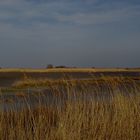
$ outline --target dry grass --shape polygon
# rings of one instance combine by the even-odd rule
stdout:
[[[140,96],[139,89],[136,84],[137,88],[133,88],[130,92],[129,96],[124,96],[124,92],[117,88],[117,83],[122,79],[115,80],[109,79],[108,84],[108,90],[115,95],[111,97],[111,100],[101,99],[103,100],[92,100],[86,101],[78,99],[76,102],[72,102],[69,98],[65,103],[65,104],[62,108],[56,107],[49,107],[37,105],[39,106],[35,109],[31,109],[30,106],[26,109],[17,112],[12,110],[7,112],[0,112],[0,139],[3,140],[134,140],[140,140]],[[66,92],[70,95],[74,93],[79,94],[73,88],[71,85]],[[97,91],[100,91],[100,85],[97,80]],[[81,92],[86,93],[87,90],[83,84],[84,87]],[[135,93],[135,95],[132,94]]]
[[[87,79],[74,79],[66,77],[66,79],[64,76],[64,79],[58,79],[54,80],[50,79],[36,79],[30,78],[26,76],[25,76],[23,80],[16,81],[12,86],[14,88],[18,88],[35,87],[49,87],[47,88],[54,86],[66,86],[70,85],[75,86],[83,86],[83,85],[87,86],[91,85],[92,86],[99,86],[104,84],[108,85],[112,87],[125,84],[130,84],[131,86],[135,84],[139,85],[140,87],[140,83],[136,81],[140,81],[140,77],[133,77],[113,76],[114,77],[110,76],[93,77],[92,76],[91,74],[91,78]]]
[[[33,72],[63,72],[61,73],[66,72],[140,72],[140,68],[129,68],[131,69],[123,68],[60,68],[44,69],[30,69],[32,68],[27,69],[26,67],[26,69],[22,68],[24,69],[11,68],[7,69],[9,68],[6,69],[2,68],[4,69],[0,69],[0,73],[5,72],[20,72],[24,73]]]

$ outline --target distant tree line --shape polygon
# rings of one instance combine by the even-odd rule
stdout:
[[[46,68],[48,69],[59,68],[77,68],[75,67],[68,67],[63,65],[55,66],[51,65],[53,64],[48,64]]]

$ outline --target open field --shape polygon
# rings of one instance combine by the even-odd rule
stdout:
[[[0,72],[124,72],[122,71],[127,72],[127,71],[136,72],[140,72],[140,68],[58,68],[42,69],[34,69],[28,68],[30,69],[24,68],[20,69],[16,68],[2,68],[1,70],[0,68]]]
[[[1,70],[0,75],[1,97],[0,95],[0,139],[5,140],[13,140],[17,139],[24,140],[28,139],[31,140],[106,140],[139,140],[140,138],[140,70],[127,70],[121,69],[117,70],[113,69],[100,70],[90,69],[86,70],[80,69],[54,69],[42,71],[37,70],[28,70],[24,71],[15,69],[10,71]],[[6,84],[11,78],[12,82]],[[5,82],[5,84],[1,83]]]

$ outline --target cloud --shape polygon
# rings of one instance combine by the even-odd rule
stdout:
[[[2,23],[6,23],[11,24],[17,26],[18,24],[25,27],[30,25],[31,26],[37,24],[43,23],[50,24],[63,24],[67,25],[72,24],[79,25],[100,24],[102,24],[115,21],[124,20],[135,16],[139,16],[140,12],[140,6],[138,5],[124,5],[120,2],[114,5],[110,4],[99,3],[99,0],[92,1],[92,0],[83,1],[85,0],[79,1],[73,1],[68,0],[64,1],[64,0],[57,1],[53,1],[53,2],[49,0],[46,1],[42,0],[38,1],[26,0],[6,0],[0,2],[0,22]],[[1,5],[5,5],[4,7]],[[99,4],[97,5],[98,2]]]
[[[133,10],[133,8],[127,8],[129,7],[122,9],[109,10],[105,12],[104,11],[100,12],[81,13],[77,13],[70,15],[62,15],[58,14],[56,18],[58,19],[58,21],[63,22],[70,23],[68,22],[82,25],[97,24],[101,24],[117,21],[123,20],[136,16],[140,16],[140,10],[138,13],[135,9],[135,6]]]

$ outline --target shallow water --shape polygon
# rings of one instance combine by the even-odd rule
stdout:
[[[0,110],[2,111],[19,110],[26,108],[33,108],[39,105],[51,106],[50,105],[56,106],[64,104],[65,100],[66,102],[66,97],[62,92],[62,95],[58,94],[58,93],[44,88],[40,89],[31,88],[33,89],[29,89],[16,91],[4,93],[3,92],[0,96]]]
[[[111,100],[114,95],[120,93],[124,95],[125,96],[135,95],[136,94],[134,88],[128,85],[128,87],[119,87],[115,89],[110,89],[110,87],[102,86],[100,88],[89,86],[90,87],[85,87],[85,90],[81,90],[76,88],[70,89],[55,89],[57,90],[52,89],[48,89],[44,87],[40,88],[33,88],[15,91],[11,92],[3,93],[0,95],[0,111],[8,111],[12,110],[19,111],[25,108],[34,108],[40,105],[51,106],[55,106],[59,107],[63,106],[66,102],[67,100],[72,102],[76,102],[80,100],[87,102],[95,100],[101,101],[105,100],[106,101]],[[138,89],[136,89],[136,92],[138,92]]]

